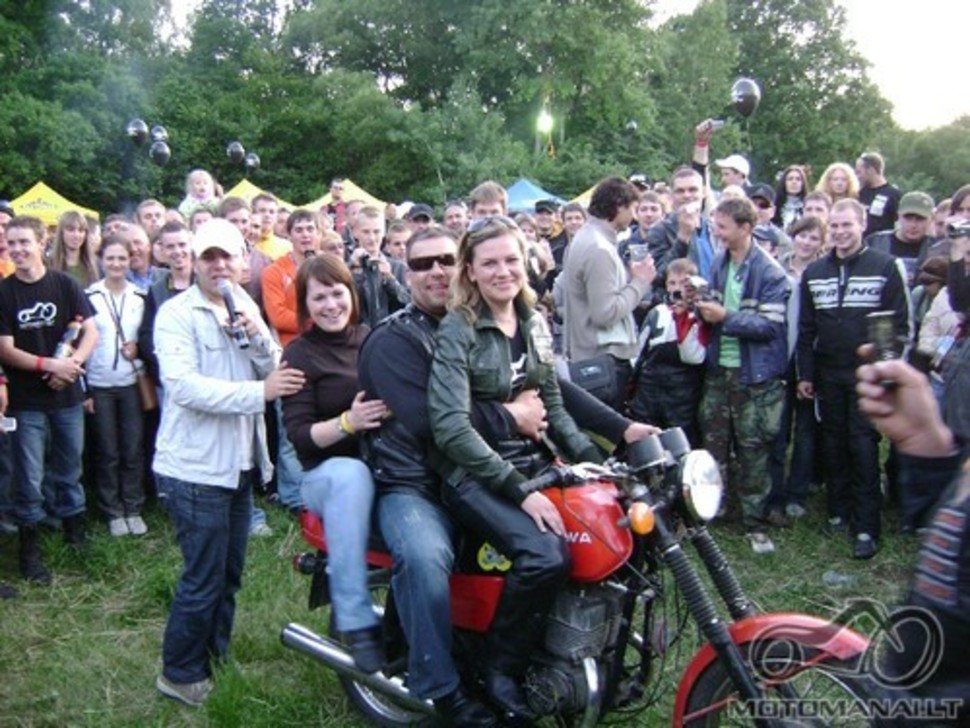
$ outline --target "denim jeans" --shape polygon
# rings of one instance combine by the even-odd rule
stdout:
[[[331,457],[303,475],[302,496],[307,508],[322,517],[326,535],[328,554],[328,577],[335,621],[339,631],[346,632],[377,626],[378,621],[368,587],[366,556],[374,494],[374,483],[367,465],[358,459],[345,457]]]
[[[83,513],[85,509],[85,495],[81,484],[84,420],[82,404],[49,411],[20,410],[7,412],[8,416],[16,418],[18,422],[17,430],[11,433],[15,480],[14,491],[14,511],[17,522],[22,525],[36,525],[45,517],[44,502],[45,486],[49,488],[53,497],[52,507],[54,516],[62,519]]]
[[[301,493],[302,469],[294,447],[287,436],[283,423],[283,415],[281,403],[282,399],[277,399],[275,403],[277,427],[278,431],[278,448],[276,464],[276,471],[277,493],[281,504],[287,508],[298,507],[302,506]]]
[[[211,676],[211,658],[222,659],[227,655],[234,618],[236,594],[240,588],[245,559],[252,505],[252,488],[258,474],[258,469],[241,473],[237,489],[198,484],[158,475],[159,486],[166,494],[167,506],[183,558],[183,570],[180,576],[164,633],[162,654],[164,676],[175,683],[194,683]]]
[[[421,699],[439,698],[455,690],[461,681],[451,656],[452,639],[449,581],[455,559],[454,543],[456,528],[444,508],[416,492],[393,491],[380,495],[377,504],[378,519],[382,535],[393,558],[392,591],[409,648],[408,665],[408,688]]]
[[[12,440],[12,434],[0,434],[0,518],[12,520],[14,507],[13,500],[13,482]]]
[[[94,416],[95,444],[97,448],[96,467],[97,484],[96,489],[99,507],[108,519],[140,515],[145,498],[145,490],[143,486],[143,414],[136,385],[126,387],[92,388],[91,393],[94,403]]]

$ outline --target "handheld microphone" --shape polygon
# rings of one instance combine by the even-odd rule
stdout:
[[[229,317],[231,334],[236,341],[239,348],[244,349],[248,348],[250,344],[248,336],[244,328],[236,324],[236,320],[239,315],[235,307],[232,295],[232,286],[228,280],[223,279],[219,281],[217,288],[225,303]]]

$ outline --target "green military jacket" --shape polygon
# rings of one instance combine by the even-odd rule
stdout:
[[[473,427],[471,419],[471,402],[485,400],[507,402],[513,399],[511,349],[508,339],[495,322],[487,306],[481,305],[476,322],[470,323],[461,312],[449,312],[442,321],[437,332],[437,343],[428,386],[428,401],[432,432],[442,460],[439,470],[450,485],[454,485],[470,475],[519,504],[528,494],[521,489],[527,477],[499,455]],[[551,336],[541,315],[528,307],[517,305],[520,328],[526,347],[525,381],[521,389],[537,389],[546,409],[550,440],[569,458],[575,461],[601,461],[598,450],[580,430],[564,408],[555,370]]]

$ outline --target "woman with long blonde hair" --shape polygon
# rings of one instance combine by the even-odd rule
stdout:
[[[833,204],[839,200],[847,198],[858,199],[859,193],[859,182],[854,170],[849,164],[841,162],[836,162],[829,165],[822,174],[815,189],[829,195]]]
[[[94,249],[90,242],[88,221],[82,213],[73,210],[63,213],[59,218],[52,249],[50,265],[51,269],[67,273],[83,288],[86,288],[101,278]]]

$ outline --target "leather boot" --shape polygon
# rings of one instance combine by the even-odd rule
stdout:
[[[62,520],[65,541],[76,551],[82,551],[86,543],[86,523],[84,514],[82,513],[73,516],[67,517]]]
[[[503,721],[507,724],[517,726],[530,726],[539,718],[529,705],[518,678],[498,670],[493,667],[483,669],[482,675],[483,686],[487,695],[493,704],[500,710]]]
[[[460,685],[456,690],[440,698],[434,699],[435,712],[437,716],[445,726],[453,726],[457,728],[497,728],[500,724],[497,716],[487,707],[470,696]]]
[[[42,560],[39,543],[39,535],[36,526],[20,526],[19,531],[19,564],[22,576],[25,580],[36,583],[46,585],[51,582],[51,577]]]

